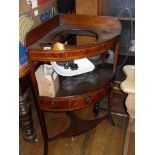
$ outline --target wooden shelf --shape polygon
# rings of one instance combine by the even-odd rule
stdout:
[[[94,82],[92,82],[92,83],[88,81],[84,81],[76,85],[75,88],[71,90],[67,90],[62,87],[60,87],[56,95],[56,97],[62,97],[60,98],[64,97],[65,98],[70,96],[74,97],[72,96],[79,96],[85,94],[87,94],[91,92],[96,92],[102,88],[107,83],[109,79],[112,79],[114,75],[113,74],[112,70],[103,69],[105,68],[101,66],[99,68],[94,71],[93,72],[93,73],[89,74],[87,75],[93,77],[93,74],[94,74],[98,77],[96,77],[96,82],[95,79],[94,79],[91,78],[92,81],[94,80]],[[74,81],[78,81],[78,79],[81,79],[77,77],[81,77],[82,79],[82,76],[78,76],[71,79]],[[64,85],[62,83],[62,82],[64,79],[65,78],[61,77],[62,79],[60,81],[60,86]]]

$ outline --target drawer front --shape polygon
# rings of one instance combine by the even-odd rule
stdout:
[[[94,93],[92,99],[93,99],[93,103],[99,102],[103,97],[104,96],[108,95],[109,91],[109,87],[106,88],[106,89],[98,91],[99,92]]]
[[[109,88],[106,88],[108,89],[97,91],[99,92],[91,93],[87,94],[79,97],[77,97],[70,99],[69,109],[72,110],[80,109],[85,107],[91,104],[93,104],[100,101],[101,100],[103,96],[107,95],[107,93],[109,90]]]
[[[69,108],[69,100],[67,99],[56,99],[48,100],[42,99],[44,100],[40,100],[40,106],[42,110],[49,111],[59,111],[57,112],[61,111],[59,112],[63,111],[67,111]]]
[[[69,105],[70,110],[80,109],[85,107],[91,104],[92,102],[92,96],[91,95],[87,96],[89,95],[85,96],[83,96],[76,98],[70,99],[70,107]]]
[[[48,111],[59,112],[70,111],[83,108],[91,104],[93,104],[99,102],[102,98],[102,97],[107,95],[109,91],[109,87],[107,86],[102,89],[96,92],[90,93],[75,97],[65,98],[41,98],[39,104],[42,110]]]

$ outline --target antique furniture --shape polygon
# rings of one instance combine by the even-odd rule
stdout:
[[[127,111],[129,115],[129,119],[128,126],[126,132],[125,138],[123,151],[123,155],[127,155],[128,154],[128,150],[130,137],[130,133],[133,132],[134,132],[135,122],[135,78],[134,80],[135,76],[135,66],[131,65],[127,65],[123,67],[123,70],[126,76],[127,77],[125,81],[122,82],[120,86],[123,92],[127,93],[128,95],[126,99],[125,106],[126,104]]]
[[[22,130],[23,138],[28,141],[31,142],[37,141],[36,140],[36,135],[35,131],[33,127],[32,113],[31,108],[31,103],[32,99],[30,98],[31,90],[30,70],[28,63],[23,63],[25,64],[20,65],[19,70],[19,120],[20,126]],[[22,15],[27,16],[25,15],[31,16],[34,21],[34,24],[32,28],[34,28],[41,23],[40,19],[40,15],[44,12],[49,10],[50,8],[50,11],[53,4],[53,3],[54,2],[50,1],[45,4],[33,9],[32,10],[32,5],[28,4],[25,0],[19,0],[19,16],[21,17]],[[39,15],[37,16],[34,15],[34,12],[36,8],[39,11]],[[22,24],[23,30],[24,35],[26,31],[28,31],[28,29],[26,30]],[[30,23],[25,23],[26,27],[31,23],[29,22]],[[21,23],[23,23],[22,21]],[[22,38],[24,38],[23,36]],[[20,29],[20,26],[19,27]]]
[[[29,32],[25,40],[25,44],[28,51],[28,56],[29,64],[31,75],[32,85],[34,93],[35,103],[39,118],[43,136],[44,142],[44,155],[46,155],[48,151],[48,143],[50,140],[72,136],[74,136],[89,130],[94,127],[100,122],[104,119],[108,118],[113,126],[114,124],[111,114],[111,104],[113,93],[112,87],[112,83],[116,70],[117,63],[118,49],[119,36],[121,32],[121,25],[119,21],[113,17],[103,16],[72,15],[61,14],[54,17],[45,23],[42,24],[37,27]],[[62,75],[60,78],[60,87],[55,97],[43,96],[39,96],[39,93],[36,79],[35,74],[36,69],[35,64],[39,64],[38,65],[55,61],[65,61],[74,60],[82,58],[89,58],[97,55],[101,55],[105,53],[109,49],[113,49],[115,54],[114,55],[114,62],[112,68],[108,69],[105,65],[100,65],[92,72],[98,75],[97,81],[95,83],[83,82],[78,85],[74,90],[65,90],[61,87],[62,81],[64,78]],[[69,128],[65,131],[53,137],[49,137],[46,128],[44,113],[45,111],[52,112],[67,112],[71,119],[71,123]],[[84,108],[92,104],[95,104],[101,100],[104,96],[108,96],[108,107],[107,114],[100,118],[92,120],[83,120],[78,117],[73,111]],[[72,36],[86,36],[93,37],[94,41],[84,44],[76,44],[70,45],[65,42]],[[65,43],[64,48],[60,50],[53,49],[53,46],[58,42]],[[46,50],[42,47],[48,45],[50,48]]]
[[[33,126],[32,114],[31,107],[31,100],[29,96],[30,92],[30,71],[28,65],[29,64],[25,64],[21,66],[20,65],[19,76],[19,119],[20,127],[21,127],[24,139],[28,141],[33,142],[37,140],[36,138],[36,134],[34,129]]]

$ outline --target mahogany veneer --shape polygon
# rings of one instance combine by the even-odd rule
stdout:
[[[120,22],[116,19],[112,17],[104,16],[97,16],[75,15],[67,15],[61,14],[54,17],[45,23],[44,23],[28,33],[25,42],[26,47],[28,51],[29,64],[31,75],[32,85],[34,92],[36,103],[35,103],[40,121],[42,131],[44,140],[44,155],[46,155],[48,151],[48,144],[49,140],[71,136],[77,135],[91,129],[97,125],[101,121],[107,117],[114,126],[111,114],[111,105],[113,93],[112,86],[112,82],[116,69],[118,53],[118,46],[119,36],[121,32],[121,27]],[[98,76],[98,80],[94,83],[90,83],[86,82],[80,83],[74,90],[70,91],[63,90],[60,80],[60,87],[55,97],[39,96],[39,93],[35,76],[35,63],[38,62],[62,61],[67,60],[73,60],[81,58],[90,57],[105,53],[109,49],[114,49],[114,61],[113,68],[111,71],[103,69],[102,67],[95,70]],[[44,118],[43,111],[54,112],[67,112],[71,118],[71,126],[65,131],[49,139]],[[82,120],[73,113],[74,110],[80,109],[90,105],[91,104],[95,104],[100,101],[102,97],[107,95],[109,96],[107,116],[106,114],[103,118],[92,120]],[[81,45],[64,45],[64,50],[43,50],[41,45],[45,43],[51,43],[51,48],[56,42],[60,42],[64,43],[70,35],[74,35],[89,36],[97,38],[93,42]]]

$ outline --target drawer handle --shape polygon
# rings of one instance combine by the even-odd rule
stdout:
[[[53,105],[56,103],[53,101],[51,101],[50,104]]]
[[[86,97],[85,99],[87,103],[91,103],[92,101],[91,97]]]

